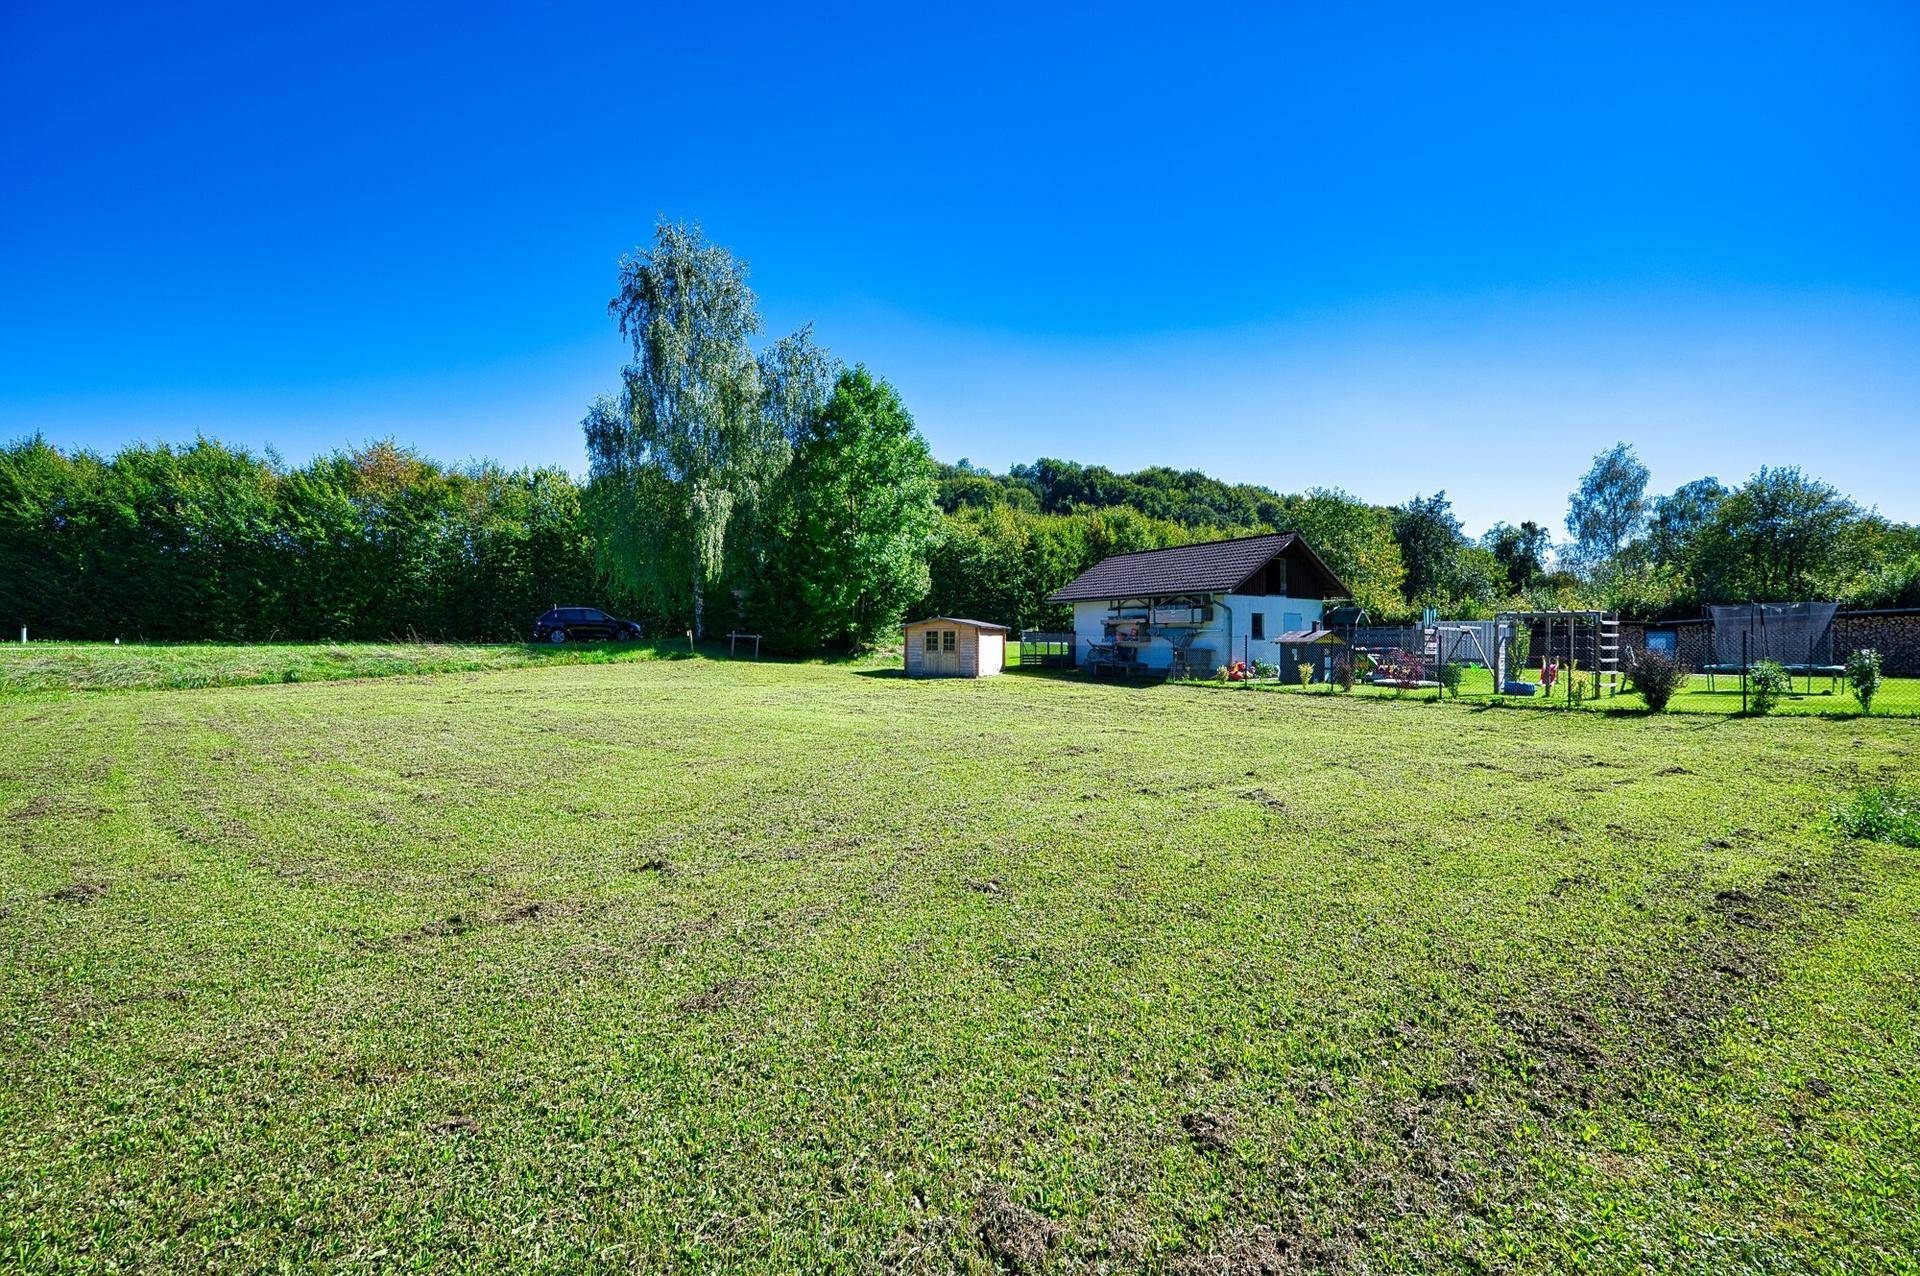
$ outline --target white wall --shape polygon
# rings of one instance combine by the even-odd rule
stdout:
[[[1231,655],[1223,655],[1219,663],[1229,664],[1239,660],[1279,664],[1283,656],[1282,646],[1273,640],[1286,631],[1313,628],[1324,616],[1324,604],[1321,600],[1273,596],[1226,595],[1224,601],[1232,611]],[[1252,616],[1257,613],[1264,615],[1264,640],[1250,639]]]
[[[1212,624],[1203,628],[1192,645],[1212,649],[1212,666],[1225,665],[1243,659],[1280,664],[1283,650],[1273,639],[1287,630],[1311,628],[1324,617],[1323,601],[1274,596],[1215,595],[1216,605]],[[1083,601],[1074,603],[1074,624],[1079,662],[1085,666],[1092,644],[1105,641],[1104,619],[1113,613],[1110,601]],[[1150,668],[1165,669],[1172,663],[1172,644],[1158,638],[1141,646],[1141,658]],[[1263,613],[1266,639],[1248,641],[1252,614]]]

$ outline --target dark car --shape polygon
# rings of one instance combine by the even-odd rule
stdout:
[[[555,607],[542,614],[534,623],[534,640],[556,643],[591,639],[614,640],[632,640],[642,637],[639,623],[611,616],[601,610],[585,607]]]

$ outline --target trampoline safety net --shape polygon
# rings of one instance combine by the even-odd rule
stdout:
[[[1816,667],[1833,665],[1833,620],[1839,605],[1827,602],[1801,602],[1711,607],[1715,664],[1738,668],[1744,659],[1752,661],[1771,660],[1790,667]]]

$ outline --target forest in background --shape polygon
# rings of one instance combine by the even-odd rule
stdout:
[[[215,640],[424,638],[478,641],[524,639],[533,616],[553,603],[594,602],[639,618],[654,632],[684,632],[690,617],[611,578],[594,515],[597,487],[562,470],[443,465],[388,441],[295,466],[204,438],[186,446],[132,445],[110,457],[58,448],[35,436],[0,447],[0,623],[45,637]],[[1044,596],[1106,554],[1275,529],[1302,531],[1379,619],[1406,619],[1430,603],[1449,615],[1478,616],[1512,603],[1604,605],[1642,616],[1695,615],[1704,602],[1828,598],[1853,606],[1920,606],[1920,532],[1856,508],[1831,489],[1790,470],[1768,470],[1732,490],[1706,480],[1642,502],[1628,535],[1603,562],[1577,563],[1577,544],[1556,545],[1538,528],[1498,526],[1480,539],[1464,535],[1441,494],[1385,507],[1319,488],[1291,495],[1162,467],[1128,474],[1053,459],[993,474],[967,464],[929,464],[937,513],[925,542],[925,585],[901,610],[971,615],[1028,628],[1061,624],[1065,618]],[[794,592],[776,579],[754,591],[735,578],[715,605],[717,627],[768,623]],[[785,634],[789,650],[842,648],[853,640]]]

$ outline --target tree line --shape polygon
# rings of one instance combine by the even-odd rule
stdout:
[[[134,445],[110,457],[61,450],[35,436],[0,449],[0,622],[49,637],[155,639],[504,639],[524,635],[531,617],[554,601],[593,595],[597,569],[580,487],[564,470],[443,467],[388,442],[323,457],[299,468],[205,438],[185,447]]]
[[[1830,488],[1792,470],[1767,469],[1735,488],[1700,479],[1664,495],[1616,503],[1623,517],[1558,544],[1537,524],[1498,524],[1480,539],[1463,533],[1444,492],[1382,507],[1331,489],[1284,495],[1161,470],[1140,481],[1162,494],[1151,511],[1084,495],[1139,476],[1098,473],[1077,493],[1057,477],[1100,468],[1043,460],[1002,475],[927,461],[897,395],[867,372],[837,370],[820,412],[758,504],[751,539],[743,527],[719,565],[715,623],[750,627],[786,650],[824,650],[883,640],[906,613],[966,614],[1031,629],[1064,626],[1069,616],[1044,597],[1105,555],[1278,528],[1302,530],[1378,620],[1409,619],[1427,605],[1468,618],[1510,606],[1603,606],[1642,616],[1692,615],[1706,602],[1826,598],[1857,606],[1920,606],[1920,533],[1855,507]],[[692,626],[693,559],[673,538],[684,526],[663,480],[633,471],[578,481],[560,468],[446,467],[389,442],[318,458],[298,468],[205,438],[186,446],[132,445],[110,457],[60,450],[37,436],[0,448],[0,622],[54,638],[515,640],[552,603],[592,602],[640,619],[655,633],[683,633]],[[632,517],[637,491],[649,503],[657,522]]]
[[[1274,529],[1302,532],[1377,621],[1407,620],[1428,606],[1467,619],[1510,607],[1603,607],[1649,618],[1697,613],[1702,603],[1823,598],[1860,606],[1920,606],[1920,529],[1890,521],[1794,468],[1765,468],[1733,488],[1707,477],[1650,495],[1647,469],[1625,443],[1601,454],[1570,495],[1564,540],[1532,521],[1467,536],[1443,491],[1381,506],[1329,487],[1291,494],[1159,466],[1127,474],[1047,457],[996,474],[968,463],[936,464],[898,392],[863,365],[845,366],[804,329],[767,343],[744,265],[690,227],[662,223],[649,247],[624,259],[609,314],[633,350],[615,391],[590,404],[582,421],[590,466],[584,483],[558,468],[446,467],[390,441],[318,458],[298,468],[205,438],[183,447],[132,445],[109,458],[28,438],[0,448],[0,621],[55,638],[513,640],[551,604],[596,602],[668,635],[746,628],[786,651],[851,649],[886,640],[909,612],[967,615],[1025,628],[1062,628],[1071,616],[1045,596],[1103,556]]]

